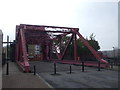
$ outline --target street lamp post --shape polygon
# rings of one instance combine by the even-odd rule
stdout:
[[[9,59],[8,60],[9,57],[9,52],[8,54],[9,50],[8,52],[9,44],[9,36],[7,36],[7,60],[6,58],[7,62],[6,71],[6,75],[9,75],[9,61],[8,63]]]
[[[115,47],[113,47],[113,59],[114,61],[113,62],[115,63]]]

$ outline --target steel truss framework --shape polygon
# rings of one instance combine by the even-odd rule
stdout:
[[[21,25],[17,25],[16,28],[16,60],[18,63],[22,68],[25,72],[29,72],[30,71],[30,67],[27,54],[27,50],[26,45],[29,44],[40,44],[44,46],[44,55],[43,60],[47,60],[57,62],[59,62],[71,64],[81,64],[81,62],[80,57],[78,61],[77,56],[77,47],[76,36],[78,35],[80,39],[88,48],[92,53],[96,59],[102,63],[101,66],[101,67],[105,67],[108,66],[108,62],[102,59],[98,54],[89,44],[79,32],[79,28],[60,27],[54,26],[49,26],[37,25],[33,25],[19,24]],[[66,52],[72,40],[74,40],[74,60],[64,60],[64,56],[66,55]],[[62,37],[63,37],[67,35],[71,35],[69,40],[68,40],[66,45],[63,51],[61,51]],[[54,44],[55,39],[56,40],[59,42],[58,48],[59,47],[59,51],[58,49]],[[97,65],[97,63],[86,62],[85,65],[90,65],[90,64],[94,66],[95,65]],[[54,59],[52,56],[53,51],[54,51],[57,57],[57,59]]]

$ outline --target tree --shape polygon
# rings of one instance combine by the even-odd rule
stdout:
[[[90,51],[84,44],[80,39],[77,39],[77,51],[78,55],[81,54],[79,55],[92,54]],[[93,33],[88,37],[91,39],[86,39],[91,46],[97,51],[101,48],[100,47],[98,41],[95,40],[95,35]]]
[[[95,36],[97,36],[93,34],[95,33],[93,33],[89,36],[90,40],[95,40]]]
[[[86,47],[83,42],[79,39],[77,39],[77,55],[79,56],[92,55],[92,54],[88,48],[87,49],[87,45]],[[98,41],[95,40],[95,35],[93,33],[89,36],[89,40],[87,37],[86,39],[91,46],[97,51],[101,48],[100,47]],[[70,55],[72,59],[74,56],[74,41],[72,40],[67,50],[66,54]],[[63,37],[62,40],[62,47],[61,45],[62,49],[62,53],[65,47],[67,42],[70,38],[69,36],[65,36],[67,37]],[[54,42],[56,46],[59,46],[59,41],[56,41]]]

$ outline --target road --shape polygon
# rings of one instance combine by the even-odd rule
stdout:
[[[36,65],[36,70],[39,75],[46,80],[49,84],[55,88],[118,88],[118,72],[116,71],[111,70],[101,69],[101,71],[98,71],[97,68],[91,67],[85,67],[85,72],[82,72],[81,70],[81,66],[72,65],[72,72],[74,72],[70,74],[68,73],[69,71],[69,65],[67,64],[58,64],[57,62],[57,73],[58,73],[57,75],[53,75],[54,71],[54,67],[52,66],[54,66],[52,62],[43,62],[37,61],[33,61],[29,63],[31,64],[31,69],[33,69],[33,66]]]

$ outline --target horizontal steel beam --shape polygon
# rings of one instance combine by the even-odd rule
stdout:
[[[37,27],[35,28],[39,27],[37,28],[41,27],[54,28],[67,29],[77,29],[78,31],[79,28],[65,27],[56,26],[52,26],[40,25],[34,25],[24,24],[20,24],[21,27],[27,27],[25,28],[30,27]]]
[[[70,31],[59,31],[55,30],[57,31],[51,30],[42,30],[34,29],[34,31],[36,30],[37,32],[37,30],[42,32],[46,32],[59,33],[73,33]],[[31,29],[27,29],[25,30],[27,33],[27,30],[33,30],[32,28]]]

